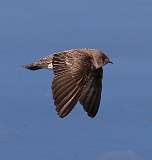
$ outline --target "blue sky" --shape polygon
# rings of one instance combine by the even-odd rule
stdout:
[[[0,109],[0,158],[6,160],[12,159],[19,160],[34,160],[66,159],[75,160],[90,159],[101,160],[118,160],[124,157],[128,160],[149,160],[152,156],[152,98],[151,90],[152,74],[152,49],[151,45],[152,39],[152,23],[151,19],[152,15],[152,2],[149,0],[114,0],[91,1],[87,0],[66,0],[62,1],[56,0],[32,0],[22,1],[16,0],[12,1],[6,0],[0,2],[0,71],[1,75],[0,82],[0,98],[1,102]],[[106,52],[112,59],[115,65],[107,65],[104,69],[103,90],[101,106],[96,118],[90,119],[78,103],[70,115],[64,119],[60,119],[56,114],[51,92],[50,88],[53,74],[48,71],[44,71],[32,72],[24,70],[20,65],[29,63],[39,58],[57,51],[74,48],[84,48],[97,48]]]

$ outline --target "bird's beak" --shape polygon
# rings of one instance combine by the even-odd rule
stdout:
[[[114,64],[112,61],[109,61],[109,63]]]

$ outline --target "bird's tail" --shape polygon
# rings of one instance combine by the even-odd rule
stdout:
[[[25,68],[31,70],[47,69],[52,69],[52,59],[53,57],[52,56],[48,56],[48,57],[43,58],[33,63],[29,64],[26,64],[22,66]]]
[[[43,69],[43,67],[39,64],[32,63],[30,64],[23,65],[23,67],[30,70],[34,70]]]

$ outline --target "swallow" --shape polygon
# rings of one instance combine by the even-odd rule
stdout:
[[[23,67],[27,69],[32,70],[46,69],[53,70],[54,76],[52,83],[52,91],[55,107],[56,105],[56,110],[59,116],[59,117],[63,118],[69,114],[77,103],[79,101],[82,106],[87,113],[91,118],[95,117],[99,109],[101,97],[102,88],[103,70],[103,66],[109,63],[112,63],[106,54],[101,51],[96,49],[83,48],[81,49],[73,49],[55,53],[52,54],[40,59],[34,63],[23,65]]]

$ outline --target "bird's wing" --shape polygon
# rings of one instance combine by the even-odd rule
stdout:
[[[54,78],[52,84],[52,90],[55,106],[56,104],[56,111],[58,112],[59,116],[63,118],[64,117],[72,110],[74,106],[80,98],[81,92],[84,86],[88,80],[88,76],[92,67],[92,64],[91,59],[88,55],[84,54],[74,51],[73,53],[63,52],[56,54],[55,55],[54,53],[52,65],[53,63],[53,69],[55,77]]]
[[[81,104],[82,104],[84,109],[88,114],[88,116],[92,117],[93,119],[97,113],[99,108],[101,96],[102,86],[102,82],[103,70],[104,69],[100,68],[96,70],[89,75],[89,80],[85,85],[81,93],[80,99],[79,100]]]

